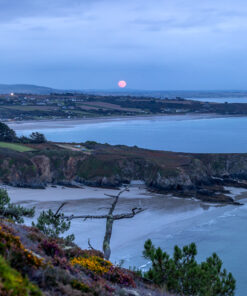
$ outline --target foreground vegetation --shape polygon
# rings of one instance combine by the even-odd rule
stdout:
[[[40,214],[37,225],[30,227],[20,225],[23,221],[23,216],[33,216],[35,209],[28,209],[11,204],[7,192],[1,189],[0,194],[1,215],[0,228],[0,295],[13,296],[61,296],[106,295],[137,296],[146,295],[153,296],[173,294],[183,296],[234,296],[235,280],[231,274],[221,270],[223,264],[215,253],[204,262],[198,264],[195,259],[196,253],[196,246],[192,244],[181,249],[175,247],[173,258],[160,249],[156,249],[150,240],[145,243],[143,256],[152,262],[150,270],[144,274],[140,271],[131,271],[120,267],[105,259],[101,251],[91,250],[82,250],[70,240],[58,236],[70,228],[70,224],[66,224],[64,214],[60,217],[49,210]]]

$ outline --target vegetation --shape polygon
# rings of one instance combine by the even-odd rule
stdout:
[[[74,266],[76,265],[81,266],[92,271],[93,271],[98,274],[103,274],[109,271],[112,266],[113,266],[111,262],[103,259],[103,258],[97,256],[93,256],[88,258],[82,257],[74,258],[71,260],[71,264]]]
[[[33,217],[35,212],[35,210],[34,208],[28,209],[24,207],[10,203],[10,199],[6,191],[2,189],[0,189],[0,214],[1,216],[12,220],[18,223],[23,223],[24,221],[23,217]]]
[[[14,143],[2,142],[0,142],[0,148],[4,148],[13,150],[19,152],[25,152],[32,151],[35,149],[26,146]]]
[[[52,238],[57,238],[62,234],[70,229],[71,223],[71,222],[67,220],[63,213],[60,213],[60,209],[63,207],[59,207],[58,211],[54,212],[50,209],[46,211],[42,211],[40,215],[37,220],[37,221],[36,225],[33,221],[32,225],[40,230],[46,235]],[[68,242],[71,242],[75,239],[73,234],[68,236],[64,239]]]
[[[4,123],[0,122],[0,141],[7,142],[16,142],[17,138],[15,131],[10,128]]]
[[[0,256],[0,295],[21,296],[19,295],[26,296],[42,296],[42,295],[41,291],[26,278],[22,277],[22,275],[13,268],[11,268],[4,258]]]
[[[155,248],[151,240],[147,240],[144,246],[143,256],[152,261],[152,266],[144,276],[160,286],[164,286],[168,291],[185,296],[233,296],[235,289],[235,280],[232,275],[225,270],[222,270],[222,262],[215,253],[204,262],[198,264],[194,257],[197,255],[197,249],[194,243],[181,249],[175,245],[173,257],[170,257],[167,253],[162,251],[161,248]]]
[[[30,136],[31,142],[37,144],[39,144],[47,142],[47,141],[44,135],[38,132],[33,132]]]
[[[64,238],[58,237],[70,228],[70,223],[61,211],[65,204],[61,205],[55,213],[50,210],[42,212],[38,219],[37,224],[33,224],[32,228],[15,224],[23,221],[23,216],[33,216],[34,209],[29,210],[11,203],[6,191],[0,190],[0,213],[3,218],[0,222],[0,295],[12,296],[38,296],[45,295],[49,296],[58,295],[77,296],[90,295],[127,295],[125,288],[130,289],[128,293],[134,295],[163,295],[163,288],[177,295],[190,296],[234,296],[235,280],[232,275],[222,268],[222,262],[215,253],[204,262],[198,264],[195,259],[197,252],[196,245],[192,244],[181,249],[176,246],[172,257],[153,245],[150,239],[144,245],[144,257],[153,262],[150,270],[143,275],[138,273],[115,266],[109,261],[104,259],[104,255],[100,252],[93,249],[89,250],[82,250],[72,243],[72,237]],[[112,219],[132,218],[137,212],[133,208],[132,213],[126,214],[112,215],[121,194],[121,191],[118,195],[114,196],[111,211]],[[99,216],[83,216],[82,219],[99,218]],[[142,277],[149,279],[146,283]],[[105,219],[110,218],[106,215]]]
[[[13,129],[9,128],[9,126],[4,123],[0,122],[0,148],[6,148],[14,150],[20,152],[24,152],[34,150],[30,148],[22,145],[12,144],[11,143],[36,144],[46,143],[47,141],[44,135],[38,132],[34,132],[29,136],[31,137],[20,136],[22,137],[17,137],[15,132]]]

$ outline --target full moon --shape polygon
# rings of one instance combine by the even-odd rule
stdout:
[[[118,86],[121,88],[125,88],[127,85],[126,81],[122,80],[118,82]]]

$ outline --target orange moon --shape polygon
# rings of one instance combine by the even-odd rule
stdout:
[[[127,85],[126,81],[122,80],[118,82],[118,86],[121,88],[125,88]]]

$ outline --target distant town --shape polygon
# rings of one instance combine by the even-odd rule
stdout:
[[[156,115],[173,114],[203,113],[211,113],[227,115],[247,115],[247,104],[233,103],[235,104],[204,102],[188,100],[179,97],[172,99],[164,98],[164,99],[142,96],[107,95],[67,93],[62,94],[58,93],[53,93],[48,95],[44,95],[16,93],[0,94],[0,120],[9,121],[37,120],[52,119],[76,119],[97,117],[124,116]]]

